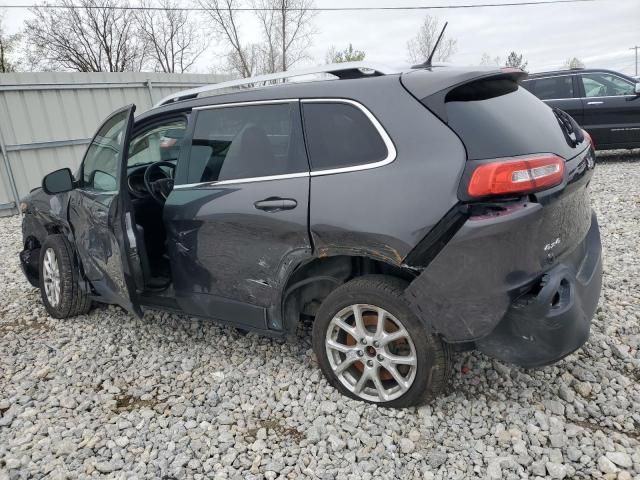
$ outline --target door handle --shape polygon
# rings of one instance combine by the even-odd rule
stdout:
[[[297,207],[297,202],[295,199],[275,197],[270,197],[265,199],[254,203],[254,207],[257,209],[272,213],[285,210],[291,210]]]
[[[605,103],[602,101],[590,101],[586,104],[591,105],[599,105]]]

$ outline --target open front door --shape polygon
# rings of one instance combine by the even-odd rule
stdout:
[[[130,201],[126,192],[127,184],[126,154],[129,136],[133,122],[134,104],[113,113],[99,129],[88,148],[82,163],[78,187],[70,193],[69,208],[69,221],[75,237],[75,242],[85,275],[105,302],[120,305],[134,315],[141,316],[141,310],[135,301],[136,291],[143,287],[140,263],[133,227]]]

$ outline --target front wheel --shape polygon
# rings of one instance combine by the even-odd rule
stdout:
[[[388,407],[405,407],[420,404],[430,400],[442,392],[446,385],[449,373],[448,348],[437,336],[431,334],[409,308],[403,296],[406,282],[396,278],[379,275],[372,275],[355,279],[334,290],[325,300],[318,311],[313,328],[313,347],[321,368],[331,384],[347,396]]]
[[[49,315],[55,318],[66,318],[89,312],[91,305],[91,300],[86,292],[81,289],[73,274],[73,256],[72,247],[63,235],[56,234],[48,236],[41,247],[39,269],[39,278],[42,301]]]

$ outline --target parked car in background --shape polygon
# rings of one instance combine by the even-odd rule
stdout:
[[[403,73],[347,62],[319,70],[335,79],[254,87],[296,75],[290,72],[231,82],[178,93],[134,119],[134,106],[125,107],[111,115],[97,132],[75,177],[68,168],[53,172],[24,201],[22,266],[29,281],[39,288],[48,314],[60,319],[88,312],[92,301],[118,304],[139,316],[143,308],[165,309],[217,320],[263,334],[281,336],[294,333],[303,317],[313,321],[313,349],[329,382],[350,397],[391,407],[419,404],[441,392],[448,382],[450,349],[476,348],[498,359],[531,368],[552,363],[579,348],[588,337],[601,286],[601,249],[598,223],[590,205],[588,188],[595,164],[591,143],[567,113],[552,110],[517,84],[525,73],[516,69],[482,68],[417,68]]]
[[[596,149],[640,148],[640,81],[626,75],[614,71],[599,69],[575,69],[531,74],[521,83],[524,87],[552,107],[561,109],[569,114],[591,135]]]

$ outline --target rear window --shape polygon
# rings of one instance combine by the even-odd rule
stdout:
[[[542,100],[561,99],[574,98],[573,83],[572,76],[564,75],[565,76],[552,77],[536,79],[523,82],[523,86],[532,93]]]
[[[575,154],[573,143],[568,140],[562,127],[553,110],[513,80],[505,78],[491,78],[468,83],[449,92],[445,99],[447,124],[458,134],[466,147],[469,160],[497,158],[536,153],[554,153],[566,159],[572,158]]]
[[[362,110],[350,104],[342,103],[326,103],[314,102],[312,103],[303,103],[303,109],[306,141],[311,165],[313,171],[346,167],[378,162],[387,158],[388,150],[378,131]]]
[[[215,108],[198,112],[189,158],[187,183],[195,183],[280,175],[309,171],[305,153],[299,112],[295,103],[278,104],[251,105]]]

